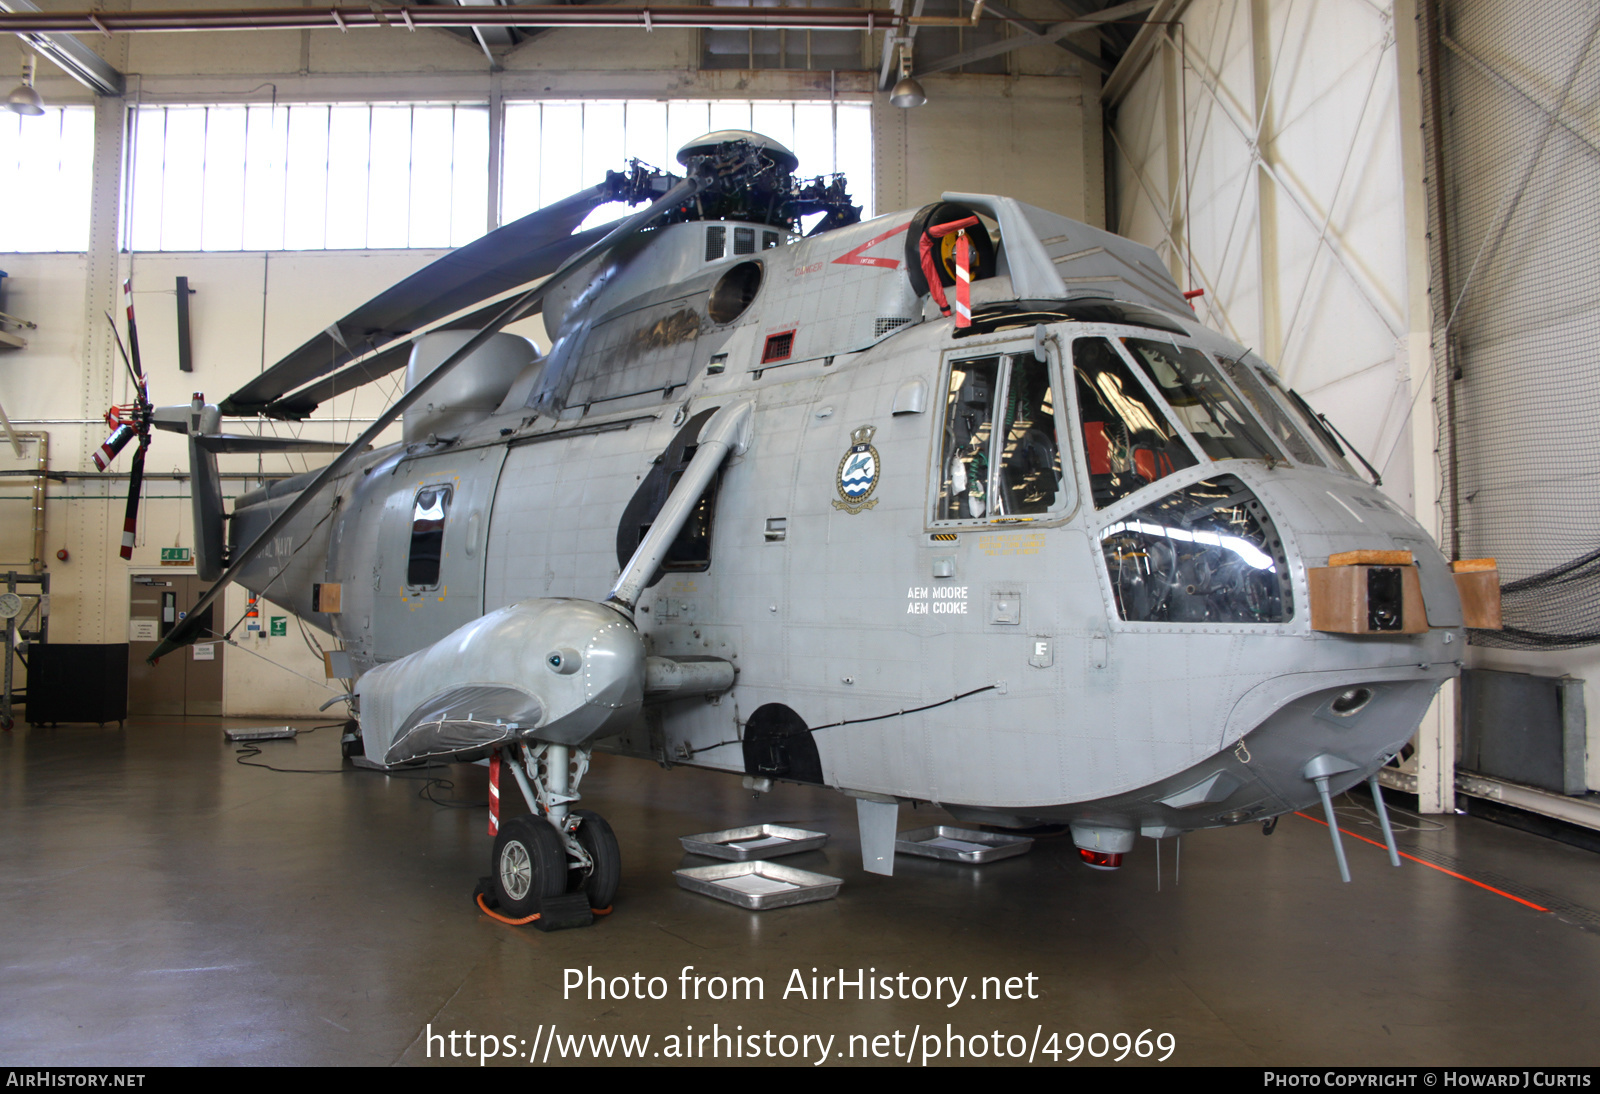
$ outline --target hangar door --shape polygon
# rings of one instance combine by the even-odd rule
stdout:
[[[1460,0],[1424,0],[1423,62],[1436,390],[1448,550],[1456,558],[1497,558],[1502,583],[1527,583],[1504,591],[1505,633],[1476,632],[1472,643],[1529,649],[1570,647],[1600,642],[1600,558],[1594,523],[1600,508],[1600,446],[1594,408],[1600,405],[1600,374],[1592,360],[1600,336],[1600,216],[1600,9],[1592,4],[1490,4]]]

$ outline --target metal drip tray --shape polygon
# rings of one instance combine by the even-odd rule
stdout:
[[[762,824],[680,837],[684,849],[690,853],[740,862],[768,859],[822,848],[828,839],[828,833],[770,824]]]
[[[895,852],[969,864],[982,864],[1022,855],[1031,850],[1033,839],[1026,837],[985,832],[944,825],[939,825],[898,833],[895,846]]]
[[[841,879],[794,868],[767,861],[751,861],[684,868],[674,871],[674,876],[682,888],[728,902],[747,909],[762,910],[830,899],[836,895],[842,883]]]

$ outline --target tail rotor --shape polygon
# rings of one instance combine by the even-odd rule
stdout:
[[[124,560],[131,560],[135,541],[146,454],[150,443],[153,411],[148,394],[148,384],[141,365],[130,281],[124,281],[129,346],[125,347],[109,312],[106,316],[132,381],[134,400],[131,404],[114,406],[107,411],[106,420],[112,432],[92,456],[97,469],[105,471],[127,445],[136,439],[138,443],[132,460],[120,555]]]

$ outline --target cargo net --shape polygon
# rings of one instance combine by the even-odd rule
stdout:
[[[1593,5],[1490,5],[1461,0],[1422,4],[1425,138],[1440,158],[1427,184],[1436,407],[1447,549],[1455,558],[1496,558],[1503,585],[1504,632],[1473,631],[1474,644],[1527,649],[1572,647],[1600,643],[1600,431],[1593,408],[1600,405],[1600,370],[1593,367],[1600,323],[1593,287],[1600,282],[1600,156],[1586,125],[1600,101],[1600,10]]]
[[[1600,643],[1600,550],[1595,550],[1577,559],[1523,579],[1501,586],[1503,630],[1481,630],[1469,632],[1473,645],[1518,649],[1559,649]]]

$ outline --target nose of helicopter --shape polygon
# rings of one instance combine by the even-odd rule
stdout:
[[[370,759],[389,765],[429,756],[466,753],[513,739],[529,739],[574,746],[624,727],[637,713],[643,701],[646,662],[643,642],[634,624],[618,612],[591,601],[572,599],[531,599],[494,611],[462,627],[429,647],[368,672],[357,685],[363,740]]]
[[[1087,863],[1115,867],[1091,856],[1122,854],[1138,832],[1158,838],[1200,828],[1246,823],[1321,804],[1319,784],[1335,795],[1366,779],[1399,753],[1414,732],[1442,682],[1459,673],[1465,644],[1461,603],[1452,569],[1424,529],[1380,490],[1350,476],[1295,466],[1237,462],[1200,484],[1218,497],[1200,506],[1149,505],[1104,529],[1100,540],[1122,619],[1196,625],[1194,635],[1219,622],[1271,625],[1245,637],[1252,662],[1271,671],[1226,699],[1211,756],[1136,791],[1064,811]],[[1229,564],[1250,578],[1233,583],[1253,596],[1227,599],[1223,581],[1212,580],[1219,593],[1192,578],[1199,564],[1187,561],[1208,546],[1234,553]],[[1377,570],[1406,594],[1382,600],[1383,581],[1366,580]],[[1175,629],[1168,640],[1176,647],[1194,639]],[[1329,588],[1345,596],[1330,613]]]

